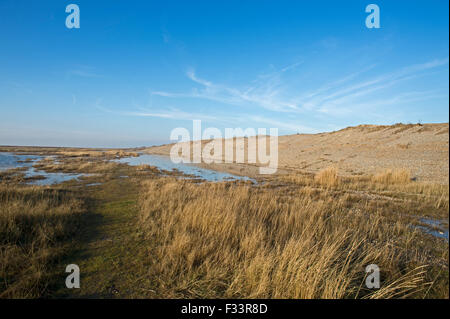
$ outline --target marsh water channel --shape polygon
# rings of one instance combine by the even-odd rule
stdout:
[[[240,176],[198,167],[191,165],[181,163],[177,164],[172,162],[169,157],[158,155],[141,154],[137,157],[127,157],[114,160],[116,162],[130,165],[131,166],[148,165],[153,166],[162,171],[168,171],[177,170],[186,176],[182,178],[194,178],[213,182],[234,180],[255,181],[247,176]],[[0,171],[11,169],[24,168],[25,177],[31,177],[42,176],[42,179],[31,180],[26,183],[37,185],[50,185],[55,184],[89,175],[90,174],[80,174],[56,172],[47,172],[42,170],[38,170],[33,167],[35,163],[43,159],[52,156],[28,155],[16,154],[12,153],[0,152]]]
[[[10,169],[25,168],[24,173],[26,178],[43,177],[39,179],[32,179],[26,183],[28,184],[37,185],[50,185],[57,184],[74,179],[77,179],[82,176],[86,176],[89,174],[77,174],[69,173],[51,172],[47,172],[40,170],[35,169],[33,166],[36,162],[42,160],[45,156],[35,155],[26,155],[0,152],[0,171],[2,171]]]
[[[214,182],[232,180],[242,180],[255,182],[255,180],[245,176],[240,176],[218,171],[198,167],[191,164],[177,163],[173,163],[169,157],[161,155],[146,154],[142,154],[137,157],[126,157],[115,161],[122,163],[125,163],[132,166],[147,165],[154,166],[161,170],[170,171],[175,169],[183,173],[190,178],[196,178]]]

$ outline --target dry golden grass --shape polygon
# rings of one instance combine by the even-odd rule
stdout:
[[[327,187],[330,193],[350,194],[365,198],[378,199],[385,202],[389,205],[395,202],[403,205],[403,207],[411,212],[415,211],[418,213],[425,212],[429,215],[433,215],[440,218],[448,218],[449,202],[449,189],[447,185],[409,180],[404,183],[386,183],[374,182],[373,176],[361,176],[357,177],[339,177],[339,182],[332,187]],[[299,187],[313,189],[320,192],[321,185],[309,175],[300,173],[283,175],[275,179],[285,185],[291,187]]]
[[[328,187],[320,190],[310,186],[293,189],[254,187],[230,183],[208,183],[198,184],[165,178],[144,182],[140,205],[140,225],[150,244],[148,255],[148,277],[154,279],[152,288],[158,297],[171,298],[363,298],[425,297],[424,291],[434,279],[428,271],[425,249],[411,249],[420,234],[399,219],[394,222],[370,199],[359,198],[331,191]],[[364,289],[365,267],[370,264],[377,264],[382,272],[382,288],[375,291]],[[448,296],[448,276],[446,286],[439,293]],[[313,186],[316,182],[310,177],[308,183]],[[329,185],[328,172],[325,185]],[[332,170],[331,181],[336,176]]]
[[[130,156],[134,157],[138,156],[138,153],[121,150],[109,150],[105,151],[95,150],[86,150],[80,151],[68,150],[58,151],[58,155],[61,155],[67,157],[116,157],[114,158],[130,157]]]
[[[0,298],[36,298],[44,295],[51,280],[51,266],[64,252],[66,248],[64,242],[68,240],[79,230],[80,216],[84,212],[83,203],[70,194],[63,191],[54,190],[37,187],[17,187],[0,185]]]
[[[387,184],[405,184],[410,182],[411,180],[411,175],[409,170],[403,169],[391,170],[393,169],[389,169],[375,175],[371,178],[372,182],[376,183]]]
[[[118,157],[120,158],[125,157],[135,157],[139,156],[139,154],[135,152],[131,152],[122,150],[111,150],[113,151],[109,151],[105,152],[106,155]]]
[[[57,154],[67,157],[86,157],[97,156],[101,155],[101,153],[97,151],[61,151]]]
[[[318,172],[315,176],[315,181],[324,186],[333,186],[338,184],[339,182],[338,172],[337,168],[333,167],[328,167]]]
[[[80,158],[73,158],[71,159],[65,159],[64,161],[56,163],[56,162],[47,160],[43,160],[33,165],[34,168],[48,172],[54,172],[77,173],[106,173],[111,171],[120,164],[114,162],[99,160],[92,160]]]

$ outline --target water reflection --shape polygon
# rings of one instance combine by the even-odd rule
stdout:
[[[423,231],[436,237],[445,239],[448,243],[449,239],[449,230],[444,227],[443,222],[438,220],[426,218],[421,218],[420,221],[425,224],[431,226],[429,227],[421,226],[416,226]]]
[[[63,173],[53,172],[49,173],[44,171],[36,170],[32,167],[26,172],[26,177],[32,177],[41,176],[45,178],[32,180],[27,184],[38,185],[51,185],[58,184],[63,182],[72,180],[77,179],[83,176],[88,176],[88,174],[81,174]]]
[[[42,179],[34,179],[26,183],[33,185],[49,185],[58,184],[67,181],[79,178],[83,176],[87,176],[89,174],[76,174],[53,172],[49,173],[41,170],[36,170],[33,166],[36,161],[43,159],[43,156],[35,155],[25,155],[0,152],[0,171],[5,170],[17,168],[28,168],[24,173],[26,178],[35,178],[38,176],[42,176]]]
[[[32,166],[34,161],[39,160],[43,157],[42,156],[32,155],[18,155],[10,153],[2,152],[0,152],[0,171],[5,170],[16,168],[26,167],[30,167]]]
[[[147,165],[154,166],[161,170],[172,171],[170,170],[176,169],[185,174],[189,175],[193,175],[199,178],[209,181],[245,180],[254,181],[254,180],[248,177],[235,175],[223,172],[216,171],[197,167],[193,165],[185,164],[181,163],[177,164],[173,163],[169,157],[161,155],[143,154],[138,157],[123,158],[115,161],[122,163],[125,163],[132,166]]]

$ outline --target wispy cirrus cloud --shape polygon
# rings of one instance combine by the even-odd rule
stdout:
[[[123,112],[121,114],[130,116],[149,117],[153,117],[169,119],[180,120],[194,120],[198,119],[206,121],[207,120],[214,120],[214,121],[218,120],[218,117],[200,113],[191,112],[187,112],[174,108],[170,109],[154,110],[143,109],[139,111]]]
[[[379,76],[345,86],[340,85],[342,82],[337,83],[338,85],[330,85],[319,91],[311,94],[309,98],[304,100],[302,104],[306,105],[308,109],[319,109],[327,105],[333,105],[333,107],[339,107],[339,105],[347,105],[355,101],[355,99],[366,96],[373,92],[394,86],[396,84],[416,78],[425,74],[423,71],[426,71],[441,66],[448,65],[449,60],[446,58],[444,59],[438,59],[421,64],[417,64],[406,67],[396,71],[380,75]]]
[[[197,85],[191,91],[182,93],[162,91],[152,91],[151,95],[171,99],[179,98],[177,107],[144,108],[134,105],[135,110],[129,111],[114,111],[101,106],[101,100],[97,101],[96,107],[104,111],[125,116],[147,117],[174,120],[189,120],[199,119],[210,123],[225,124],[229,127],[245,127],[257,125],[261,127],[275,127],[289,132],[317,133],[320,129],[309,126],[302,115],[306,114],[313,114],[313,119],[323,120],[324,116],[339,117],[351,117],[368,115],[372,118],[381,119],[386,117],[382,110],[390,106],[431,99],[448,97],[448,91],[437,90],[398,92],[387,94],[381,99],[373,99],[373,92],[381,91],[399,84],[434,72],[433,69],[448,65],[448,57],[408,66],[395,71],[367,76],[367,73],[376,71],[376,65],[370,65],[365,68],[325,83],[312,90],[296,90],[294,94],[286,89],[287,84],[283,78],[284,73],[296,70],[303,62],[298,62],[266,74],[262,74],[245,87],[234,87],[218,83],[199,77],[193,69],[189,69],[186,73],[187,78]],[[240,107],[230,112],[228,108],[216,107],[201,111],[193,112],[187,111],[192,108],[183,104],[185,98],[194,99],[202,99]],[[249,106],[264,109],[264,112],[250,112]]]
[[[289,131],[307,133],[317,133],[320,131],[314,128],[297,123],[290,121],[285,121],[275,120],[275,119],[262,116],[249,116],[249,119],[257,123],[268,125],[271,127],[277,128]]]
[[[73,68],[68,70],[67,73],[68,76],[75,76],[89,78],[99,78],[104,77],[100,74],[96,73],[93,67],[85,66],[77,66]]]
[[[198,119],[206,121],[208,120],[212,121],[221,120],[216,116],[210,115],[194,112],[186,112],[176,108],[154,109],[143,108],[139,107],[138,110],[133,111],[113,110],[109,108],[102,106],[102,99],[96,99],[98,100],[94,103],[94,107],[104,112],[125,116],[150,117],[166,119],[181,120],[189,120],[189,121]]]
[[[188,112],[175,108],[156,109],[144,108],[139,107],[138,110],[133,111],[113,110],[102,106],[102,99],[97,99],[94,105],[94,107],[104,112],[125,116],[160,118],[165,119],[185,121],[199,120],[229,125],[231,127],[239,126],[244,127],[248,127],[249,123],[258,123],[265,127],[274,127],[285,130],[290,131],[308,133],[317,133],[319,130],[306,126],[302,125],[293,121],[279,121],[269,117],[258,115],[243,113],[232,116],[226,113],[213,115],[196,112]]]
[[[186,77],[203,87],[199,89],[195,88],[187,93],[177,93],[161,91],[153,91],[151,95],[158,95],[163,97],[176,98],[192,98],[205,99],[222,103],[240,106],[252,105],[261,107],[273,111],[283,112],[298,108],[295,104],[282,98],[281,94],[283,90],[282,83],[280,80],[280,75],[295,68],[303,62],[297,62],[271,74],[262,75],[249,86],[241,89],[221,84],[214,83],[211,81],[198,77],[194,70],[190,68],[186,73]]]
[[[331,108],[336,108],[335,114],[339,114],[339,108],[347,109],[349,104],[355,104],[359,99],[363,99],[373,93],[416,78],[425,75],[426,71],[443,66],[448,65],[448,58],[437,59],[420,64],[411,65],[398,70],[358,80],[365,72],[375,69],[375,64],[325,84],[315,90],[293,94],[286,89],[287,83],[282,80],[282,73],[293,70],[304,62],[298,62],[274,72],[260,76],[247,87],[239,88],[216,83],[198,76],[193,69],[187,71],[186,76],[195,83],[201,85],[200,89],[194,88],[188,93],[178,93],[162,91],[153,91],[152,94],[168,98],[183,98],[204,99],[237,106],[256,106],[271,111],[287,113],[322,112]],[[394,96],[390,99],[401,101],[401,97]]]
[[[365,102],[361,102],[350,104],[345,102],[339,101],[339,108],[332,104],[325,105],[319,108],[318,111],[324,114],[338,116],[349,115],[353,114],[357,111],[371,112],[372,116],[377,116],[376,110],[381,107],[385,108],[420,101],[431,101],[434,99],[449,97],[446,94],[436,90],[426,91],[404,92],[388,98],[372,100]]]

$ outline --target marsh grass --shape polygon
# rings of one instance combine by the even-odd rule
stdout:
[[[328,167],[318,172],[315,176],[315,181],[324,186],[334,186],[338,184],[339,183],[338,170],[337,168],[333,167]]]
[[[61,277],[55,267],[70,250],[77,231],[88,231],[89,244],[74,259],[88,270],[84,283],[90,296],[111,296],[106,291],[113,281],[121,292],[120,297],[187,298],[448,298],[448,244],[424,234],[413,225],[418,216],[431,216],[448,219],[448,186],[414,181],[396,175],[393,171],[377,177],[369,176],[346,177],[339,175],[337,168],[329,168],[314,175],[300,173],[273,177],[256,186],[239,181],[214,183],[180,179],[180,172],[162,172],[148,165],[134,167],[108,162],[101,156],[61,157],[56,163],[51,157],[35,164],[37,168],[49,171],[85,173],[97,173],[89,179],[102,184],[94,188],[79,189],[81,181],[53,187],[21,187],[20,170],[4,172],[0,186],[0,298],[30,298],[47,296],[56,274]],[[378,291],[365,288],[365,266],[376,263],[381,269],[382,286]],[[94,223],[86,222],[84,201],[95,197],[93,209],[103,217]],[[75,296],[85,296],[85,289]],[[78,189],[77,194],[66,189]]]
[[[367,197],[383,197],[390,200],[408,200],[406,204],[411,207],[411,201],[419,204],[419,206],[430,205],[445,212],[448,218],[449,200],[449,190],[448,185],[427,182],[415,181],[411,179],[409,171],[405,170],[397,170],[387,169],[375,175],[359,176],[339,176],[336,168],[332,167],[322,170],[315,175],[300,173],[295,173],[278,176],[276,180],[285,184],[320,189],[324,186],[333,186],[328,188],[334,192],[355,193],[363,195]]]
[[[44,296],[53,278],[51,274],[51,266],[67,251],[67,244],[80,228],[81,215],[84,211],[83,202],[68,192],[61,190],[54,190],[41,187],[32,187],[8,186],[0,185],[0,298],[34,298]]]
[[[410,248],[421,241],[420,233],[411,229],[410,225],[399,218],[386,217],[385,208],[373,204],[373,199],[361,197],[356,200],[353,195],[336,193],[328,187],[336,175],[328,171],[324,178],[326,188],[318,189],[310,186],[295,189],[254,187],[234,183],[212,183],[194,184],[187,181],[176,181],[168,178],[144,182],[140,203],[140,226],[150,244],[148,251],[149,261],[148,276],[153,279],[156,295],[165,298],[381,298],[423,297],[433,278],[427,259],[427,248]],[[365,266],[376,263],[382,271],[382,288],[375,291],[364,288]],[[309,176],[309,185],[315,185],[319,181]]]
[[[133,157],[137,157],[139,153],[120,150],[116,150],[98,151],[84,150],[82,151],[67,150],[63,151],[59,151],[57,154],[62,156],[65,157],[73,157],[77,158],[82,157],[98,157],[117,158],[128,157],[132,156]]]
[[[53,161],[40,161],[32,166],[36,169],[41,170],[48,172],[80,173],[105,173],[110,172],[116,168],[120,164],[113,162],[102,160],[93,160],[81,158],[77,158],[71,159],[66,157],[63,162],[56,163]]]
[[[387,184],[387,185],[392,184],[406,184],[410,182],[411,180],[411,174],[409,170],[403,169],[391,170],[393,169],[389,169],[375,175],[371,178],[372,182],[376,183]]]

